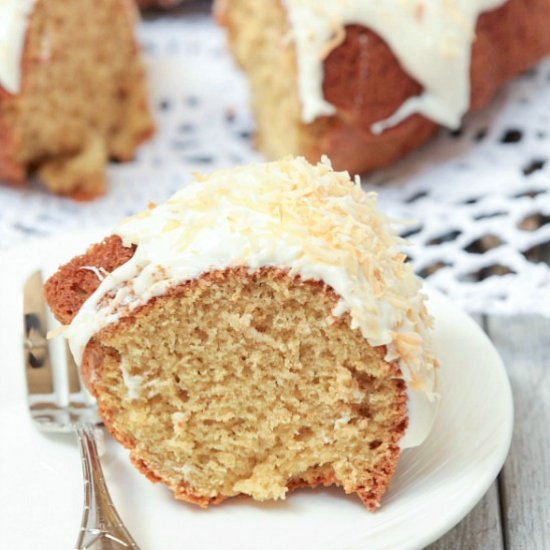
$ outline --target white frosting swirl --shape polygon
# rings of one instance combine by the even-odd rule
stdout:
[[[15,94],[19,92],[21,84],[22,62],[23,53],[27,31],[28,19],[34,7],[36,0],[0,0],[0,86],[10,93]]]
[[[415,113],[420,113],[438,123],[456,129],[469,106],[470,94],[470,63],[477,19],[482,12],[493,9],[503,4],[507,0],[283,0],[287,10],[297,56],[299,93],[302,105],[302,121],[310,123],[320,116],[334,114],[337,109],[323,97],[323,60],[332,48],[338,45],[344,36],[344,25],[359,24],[378,34],[389,46],[406,72],[424,87],[422,94],[405,101],[392,116],[373,125],[372,130],[377,133],[395,125]]]
[[[434,388],[436,362],[429,349],[427,330],[430,324],[419,289],[420,283],[397,246],[398,240],[390,228],[388,220],[376,210],[376,196],[362,191],[359,184],[352,183],[347,172],[333,172],[327,159],[315,167],[299,158],[217,172],[188,186],[165,203],[126,220],[114,230],[126,246],[137,245],[134,256],[104,279],[97,290],[85,303],[66,331],[75,358],[79,361],[90,338],[103,328],[177,284],[197,278],[207,272],[245,265],[250,271],[269,266],[284,269],[307,280],[319,280],[330,286],[341,299],[332,312],[334,318],[349,310],[353,328],[358,329],[372,346],[387,346],[387,361],[399,361],[403,376],[409,388],[410,428],[401,446],[417,445],[425,438],[431,427],[435,404]]]

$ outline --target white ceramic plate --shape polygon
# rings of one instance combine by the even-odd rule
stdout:
[[[242,498],[230,500],[207,511],[173,500],[169,491],[162,486],[152,484],[131,467],[126,458],[127,452],[112,441],[107,441],[103,463],[110,491],[124,521],[143,550],[185,550],[218,548],[226,550],[313,549],[333,550],[421,548],[438,538],[463,518],[486,492],[504,462],[510,444],[513,416],[510,387],[502,362],[490,342],[474,322],[437,292],[427,288],[430,310],[436,320],[434,339],[436,352],[442,363],[440,381],[441,406],[433,431],[422,447],[404,451],[380,511],[369,513],[355,496],[346,496],[336,488],[297,491],[281,502],[260,504]],[[21,344],[21,291],[24,278],[37,267],[49,274],[60,263],[83,251],[97,236],[86,234],[36,242],[0,257],[0,540],[3,548],[35,548],[56,550],[73,547],[80,521],[82,500],[81,470],[77,447],[73,436],[47,436],[34,430],[26,410]]]

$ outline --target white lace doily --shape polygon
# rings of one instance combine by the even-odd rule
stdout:
[[[469,311],[484,313],[540,313],[550,317],[550,266],[542,260],[550,258],[550,60],[510,83],[488,109],[467,117],[461,133],[442,132],[436,140],[390,169],[366,178],[365,187],[384,181],[392,184],[377,187],[382,208],[394,218],[410,221],[401,231],[412,243],[408,250],[415,269]],[[142,209],[149,200],[161,202],[186,183],[192,173],[262,159],[252,146],[253,121],[249,111],[246,81],[227,52],[223,31],[216,27],[202,3],[142,23],[140,31],[149,72],[158,131],[154,140],[141,148],[135,162],[110,166],[110,190],[107,196],[90,204],[80,204],[49,195],[35,185],[22,191],[0,186],[0,249],[7,249],[31,238],[115,224],[119,219]]]

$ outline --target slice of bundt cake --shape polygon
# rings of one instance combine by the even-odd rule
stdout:
[[[148,106],[144,71],[134,33],[136,9],[132,0],[97,0],[92,3],[84,0],[1,0],[0,5],[0,180],[22,185],[31,172],[37,172],[40,179],[53,192],[84,200],[93,198],[105,192],[105,166],[108,159],[130,160],[138,145],[153,133],[153,125]]]
[[[130,449],[132,462],[152,480],[164,482],[178,498],[205,506],[242,493],[258,500],[283,498],[294,487],[335,484],[357,494],[370,510],[378,507],[403,447],[418,445],[427,435],[433,418],[435,366],[426,335],[430,323],[416,279],[386,219],[375,209],[376,196],[365,193],[344,173],[333,172],[327,159],[314,167],[301,158],[217,172],[208,177],[203,176],[167,201],[121,223],[110,237],[64,266],[45,284],[46,297],[55,315],[66,327],[64,331],[111,435]]]
[[[359,173],[385,166],[426,142],[441,125],[457,129],[465,112],[485,106],[504,82],[550,53],[550,0],[463,0],[459,1],[387,0],[380,1],[358,0],[216,0],[218,20],[226,27],[230,48],[249,79],[260,150],[272,159],[288,154],[300,154],[312,161],[327,153],[336,168]]]

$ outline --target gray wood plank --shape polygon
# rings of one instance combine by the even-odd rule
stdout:
[[[436,542],[428,547],[428,550],[503,550],[503,541],[501,528],[498,489],[496,481],[482,500],[462,522]]]
[[[550,374],[550,320],[532,316],[509,318],[491,317],[488,321],[488,331],[504,361],[511,381],[514,398],[515,418],[514,432],[511,450],[500,477],[501,504],[505,547],[510,549],[545,550],[550,548]]]

